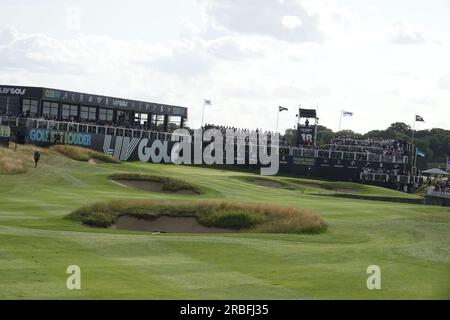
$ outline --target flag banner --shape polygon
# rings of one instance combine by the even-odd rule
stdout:
[[[342,115],[345,117],[346,116],[353,116],[353,112],[346,111],[342,111]]]
[[[447,161],[446,170],[449,171],[450,171],[450,155],[448,158],[447,156]]]
[[[279,112],[286,111],[288,111],[288,108],[280,106],[279,107]]]
[[[425,122],[423,118],[424,117],[422,117],[418,115],[416,115],[416,122]]]
[[[212,104],[211,100],[209,100],[205,99],[204,102],[205,105],[212,105]]]
[[[425,157],[425,153],[418,148],[416,148],[416,155],[421,157]]]

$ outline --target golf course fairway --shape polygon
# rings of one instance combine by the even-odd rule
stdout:
[[[32,147],[20,146],[17,153],[26,171],[22,173],[0,175],[0,299],[450,299],[450,208],[401,203],[349,199],[313,195],[319,193],[335,193],[330,189],[321,188],[320,183],[333,183],[287,177],[269,177],[283,184],[297,184],[298,189],[278,188],[252,183],[249,173],[226,171],[220,169],[139,163],[92,163],[73,160],[53,150],[43,149],[38,167],[34,168]],[[116,199],[158,199],[170,201],[221,201],[237,203],[281,205],[310,211],[319,214],[329,227],[325,232],[314,234],[283,234],[238,232],[205,234],[153,233],[89,227],[65,217],[82,206]],[[115,183],[109,177],[120,173],[151,174],[182,180],[200,187],[202,193],[196,196],[144,191]],[[349,193],[410,198],[416,197],[392,190],[375,187],[340,183],[339,187]],[[81,290],[67,290],[67,266],[78,265],[81,271]],[[373,265],[379,266],[381,271],[381,290],[369,290],[367,286],[367,268]]]

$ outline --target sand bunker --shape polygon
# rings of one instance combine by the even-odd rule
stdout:
[[[353,193],[354,191],[353,189],[347,188],[338,188],[337,187],[336,192],[341,193]]]
[[[191,190],[179,190],[175,192],[163,190],[164,183],[146,180],[119,179],[115,179],[113,180],[120,184],[125,186],[134,188],[139,189],[144,191],[155,192],[174,194],[193,195],[199,195],[199,193],[195,191]]]
[[[281,183],[274,181],[263,179],[256,179],[255,178],[254,183],[260,186],[275,188],[281,188],[283,185]]]
[[[96,165],[97,164],[101,164],[105,162],[94,158],[90,158],[88,162],[90,164]]]
[[[174,233],[223,233],[238,232],[234,230],[203,226],[197,221],[195,217],[175,217],[161,216],[152,220],[140,219],[128,216],[122,216],[117,219],[116,224],[110,228],[119,230],[140,231]]]

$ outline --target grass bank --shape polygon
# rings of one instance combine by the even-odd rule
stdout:
[[[92,159],[98,160],[102,162],[111,163],[119,163],[121,162],[112,157],[108,155],[89,149],[76,146],[62,145],[57,145],[50,148],[74,160],[80,161],[87,162]]]
[[[87,225],[99,227],[107,227],[113,225],[120,216],[130,216],[142,219],[154,219],[161,216],[180,217],[195,217],[203,226],[267,233],[318,233],[326,231],[327,226],[320,216],[307,210],[266,204],[246,204],[212,201],[171,202],[158,200],[134,200],[124,199],[84,206],[68,215],[68,219],[80,221]]]

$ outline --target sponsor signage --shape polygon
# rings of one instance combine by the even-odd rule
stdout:
[[[7,87],[0,87],[0,94],[11,95],[17,95],[21,96],[26,94],[26,88]]]
[[[44,88],[42,94],[44,99],[60,101],[66,103],[107,107],[118,108],[126,110],[131,110],[143,113],[151,113],[162,114],[172,116],[187,116],[187,110],[186,108],[162,104],[139,101],[103,96],[67,91]]]
[[[10,136],[10,127],[8,126],[0,125],[0,137],[7,138],[11,137]]]
[[[42,94],[42,89],[40,88],[30,87],[16,86],[0,85],[0,95],[14,96],[19,97],[25,97],[40,98]]]
[[[87,147],[92,147],[92,135],[90,134],[71,132],[65,132],[53,131],[42,129],[30,129],[28,136],[29,142],[37,144],[60,144],[77,145]]]
[[[9,126],[0,125],[0,147],[9,147],[10,130]]]
[[[312,158],[300,158],[294,157],[293,159],[293,163],[299,165],[315,166],[316,164],[316,159]]]
[[[301,125],[299,127],[300,143],[303,145],[314,144],[315,132],[315,126],[305,126]]]
[[[172,152],[175,142],[143,138],[138,138],[88,133],[65,132],[42,129],[29,129],[27,134],[29,143],[45,146],[53,144],[61,144],[76,145],[90,148],[97,151],[102,152],[122,161],[138,161],[154,163],[171,163],[172,157]],[[340,179],[346,176],[352,177],[357,173],[362,172],[366,169],[377,169],[382,165],[384,169],[389,170],[398,169],[398,164],[383,163],[349,160],[314,158],[306,156],[297,155],[294,148],[294,156],[282,155],[283,159],[282,164],[280,168],[282,172],[295,172],[303,174],[309,174],[309,170],[313,170],[316,176]],[[247,150],[246,150],[244,158],[250,159]],[[226,151],[223,156],[226,157]]]
[[[152,113],[162,115],[187,117],[187,108],[183,107],[163,104],[146,102],[126,99],[97,95],[47,88],[14,86],[2,85],[0,88],[0,95],[16,96],[21,97],[40,98],[47,100],[56,101],[71,104],[78,104],[83,105],[116,108],[144,113]]]

